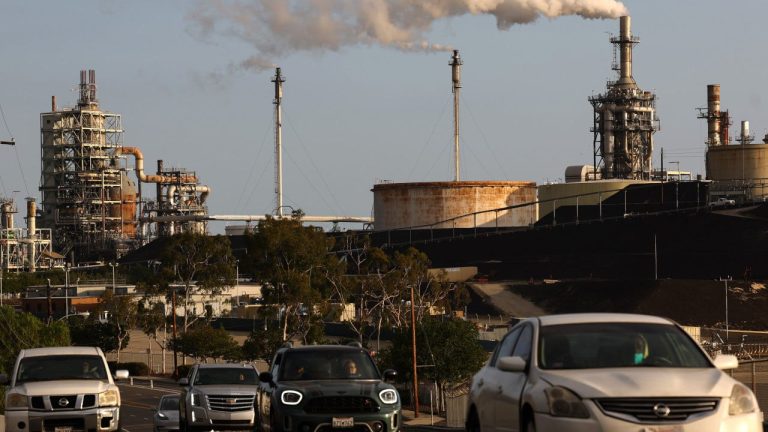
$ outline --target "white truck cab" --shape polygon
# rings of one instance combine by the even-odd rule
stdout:
[[[0,374],[0,384],[9,385],[5,400],[5,432],[112,432],[120,430],[120,392],[110,372],[104,355],[99,347],[50,347],[21,350],[16,360],[12,376]],[[119,379],[128,377],[128,371],[118,370],[114,376]]]

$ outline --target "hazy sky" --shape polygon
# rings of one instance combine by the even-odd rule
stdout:
[[[286,78],[284,90],[284,202],[311,215],[372,215],[372,185],[383,180],[401,182],[450,180],[453,176],[450,53],[446,48],[458,48],[463,59],[461,105],[462,180],[560,181],[566,166],[592,162],[592,111],[586,97],[604,91],[606,79],[613,79],[611,34],[618,34],[618,19],[585,19],[572,13],[589,16],[616,15],[625,5],[632,17],[632,31],[641,39],[634,52],[634,76],[640,88],[656,92],[661,129],[656,135],[655,165],[663,146],[666,161],[680,161],[680,168],[703,174],[706,125],[695,109],[706,105],[706,84],[721,83],[723,108],[731,111],[734,135],[741,120],[749,120],[758,141],[768,128],[765,80],[768,4],[765,0],[722,1],[718,0],[519,0],[435,0],[416,2],[405,0],[246,1],[136,0],[68,1],[0,0],[0,100],[5,122],[0,121],[0,139],[16,138],[17,147],[0,146],[0,196],[39,197],[40,161],[39,113],[49,111],[52,94],[61,108],[75,105],[80,69],[95,69],[101,109],[123,115],[124,145],[141,147],[147,171],[153,172],[158,158],[167,166],[191,169],[213,190],[208,201],[210,214],[265,214],[274,211],[273,65],[280,65]],[[540,15],[515,4],[541,5],[545,15],[568,14],[517,25]],[[223,226],[211,225],[212,232],[223,232]]]

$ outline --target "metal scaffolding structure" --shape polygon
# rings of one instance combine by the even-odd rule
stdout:
[[[108,254],[117,255],[131,247],[136,230],[136,187],[128,178],[115,153],[122,144],[123,132],[120,115],[102,111],[96,98],[95,70],[80,72],[79,98],[76,107],[57,111],[54,97],[51,112],[41,114],[41,182],[42,204],[41,225],[52,229],[55,241],[65,256],[74,249],[79,258]]]
[[[620,37],[611,37],[610,41],[618,50],[620,54],[619,65],[614,60],[613,69],[619,71],[619,80],[608,83],[606,93],[587,98],[594,109],[593,125],[591,129],[594,135],[593,142],[594,163],[595,171],[600,173],[602,179],[650,179],[652,174],[653,135],[658,129],[658,121],[655,110],[655,94],[639,89],[632,75],[632,53],[633,45],[639,43],[639,39],[630,32],[630,17],[624,15],[620,20]]]
[[[27,202],[27,228],[17,228],[14,223],[14,216],[17,212],[16,205],[12,199],[0,197],[0,270],[7,272],[13,272],[26,271],[33,272],[40,269],[60,268],[64,266],[63,257],[52,250],[52,237],[50,229],[36,229],[35,214],[36,210],[34,199],[29,198]]]

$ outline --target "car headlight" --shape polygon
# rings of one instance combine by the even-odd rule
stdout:
[[[200,393],[195,392],[191,392],[190,397],[190,404],[193,406],[201,406],[202,404],[202,396],[204,396]]]
[[[13,409],[28,408],[28,400],[27,396],[22,394],[16,393],[9,393],[6,398],[6,403],[5,405],[6,409]]]
[[[118,406],[120,401],[119,392],[113,389],[114,390],[108,390],[99,394],[99,406]]]
[[[386,404],[392,404],[396,403],[398,399],[396,390],[390,389],[386,389],[379,392],[379,397],[382,402]]]
[[[169,418],[163,413],[158,411],[157,414],[159,418],[163,420],[167,420]]]
[[[548,402],[550,414],[557,417],[588,418],[590,414],[582,401],[575,393],[565,388],[556,386],[545,389]]]
[[[281,393],[281,402],[286,405],[298,405],[301,401],[303,397],[302,393],[292,390],[286,390]]]
[[[756,404],[754,396],[749,388],[741,384],[735,384],[730,397],[729,410],[729,415],[734,416],[754,412],[756,409]]]

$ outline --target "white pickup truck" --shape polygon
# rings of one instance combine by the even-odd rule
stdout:
[[[5,432],[112,432],[120,430],[120,392],[112,377],[102,350],[94,347],[51,347],[21,350],[16,360],[12,376],[0,374],[0,385],[9,385],[5,400]],[[119,379],[128,377],[128,371],[118,370],[114,376]]]
[[[710,202],[710,206],[713,207],[731,207],[736,205],[736,204],[735,200],[726,198],[725,197],[721,197],[716,200]]]

